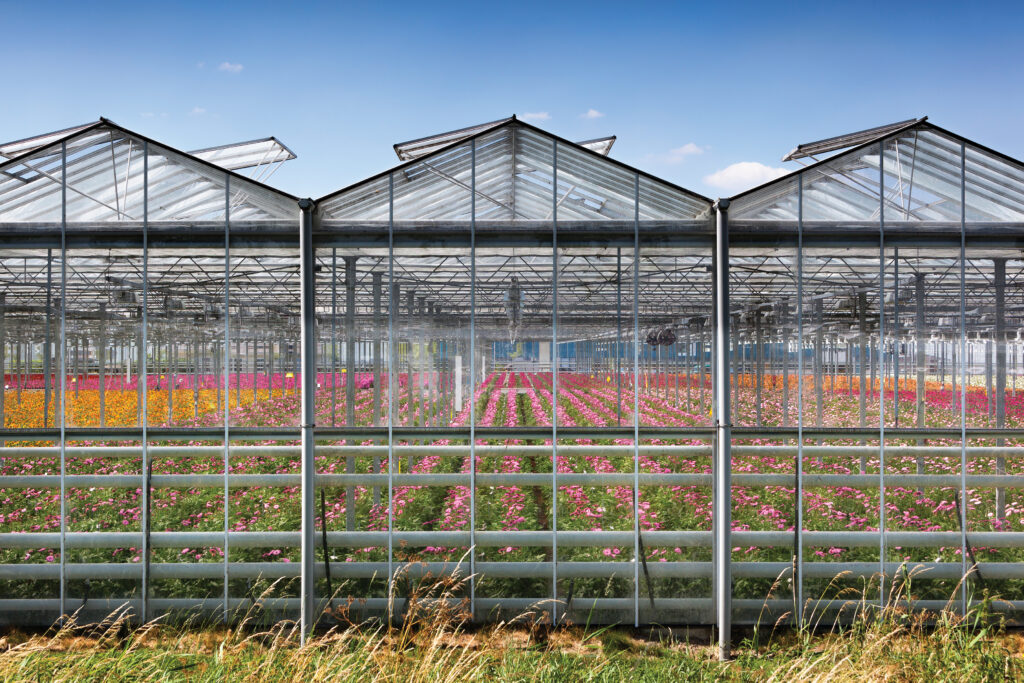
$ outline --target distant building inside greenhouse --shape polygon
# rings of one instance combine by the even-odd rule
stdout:
[[[136,619],[195,614],[231,622],[258,608],[261,619],[300,619],[303,634],[338,617],[403,619],[424,576],[453,578],[446,596],[480,622],[530,613],[549,622],[715,625],[725,654],[732,624],[803,620],[844,607],[828,590],[855,589],[872,604],[910,599],[920,609],[967,609],[985,587],[1019,620],[1024,576],[1024,449],[1024,164],[919,118],[798,146],[783,159],[803,165],[793,173],[733,197],[714,201],[612,159],[613,137],[572,143],[513,117],[395,145],[399,166],[318,199],[301,199],[265,184],[293,153],[275,137],[185,153],[105,120],[0,146],[0,368],[0,621],[44,625],[73,613],[88,621],[125,608]]]

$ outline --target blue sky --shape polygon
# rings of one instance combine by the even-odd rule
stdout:
[[[613,157],[710,196],[728,196],[784,166],[779,158],[797,143],[923,115],[940,125],[1018,158],[1024,158],[1024,48],[1024,3],[734,3],[557,2],[316,4],[260,3],[49,3],[0,0],[0,79],[7,97],[0,111],[0,140],[11,140],[105,117],[176,147],[187,150],[275,134],[298,154],[270,182],[295,194],[317,197],[396,164],[392,143],[515,114],[570,140],[617,134]]]

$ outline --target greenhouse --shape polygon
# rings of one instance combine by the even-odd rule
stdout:
[[[798,146],[785,157],[800,170],[739,195],[714,201],[612,159],[613,137],[573,143],[513,117],[395,145],[399,166],[316,200],[295,197],[267,185],[276,168],[296,156],[275,137],[185,153],[105,120],[0,146],[0,368],[0,621],[47,625],[67,614],[97,621],[120,609],[139,621],[172,614],[228,623],[255,612],[267,621],[296,620],[304,632],[339,620],[399,619],[422,582],[447,576],[458,604],[475,622],[528,617],[549,623],[713,625],[726,645],[731,624],[797,622],[844,609],[843,589],[869,602],[964,610],[988,594],[1015,620],[1024,606],[1024,164],[919,118]]]

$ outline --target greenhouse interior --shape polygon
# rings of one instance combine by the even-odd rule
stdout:
[[[298,198],[267,185],[276,169],[296,156],[275,137],[185,153],[105,120],[0,146],[0,368],[0,621],[47,626],[60,619],[101,620],[119,609],[138,622],[173,615],[216,622],[293,620],[305,632],[343,620],[400,619],[428,581],[447,580],[444,600],[479,622],[528,617],[550,624],[711,625],[726,639],[733,625],[804,621],[846,609],[845,590],[862,602],[964,611],[989,597],[1015,621],[1024,604],[1024,164],[921,118],[800,145],[784,158],[800,165],[793,173],[736,196],[712,200],[614,160],[614,137],[571,142],[513,117],[395,145],[399,166],[318,199]]]

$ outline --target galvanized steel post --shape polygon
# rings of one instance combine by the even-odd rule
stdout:
[[[731,454],[729,328],[730,317],[729,296],[728,199],[719,199],[716,205],[716,240],[714,254],[714,277],[715,339],[715,390],[714,395],[715,417],[715,446],[713,460],[714,488],[713,492],[715,605],[719,647],[719,660],[730,659],[731,634]]]
[[[301,371],[302,383],[301,406],[301,559],[300,582],[301,599],[300,614],[300,633],[303,644],[307,640],[314,623],[315,575],[314,517],[315,486],[314,437],[316,373],[315,287],[314,276],[315,264],[312,237],[314,204],[310,198],[299,200],[300,218],[300,270],[301,292],[300,296],[301,318]]]

